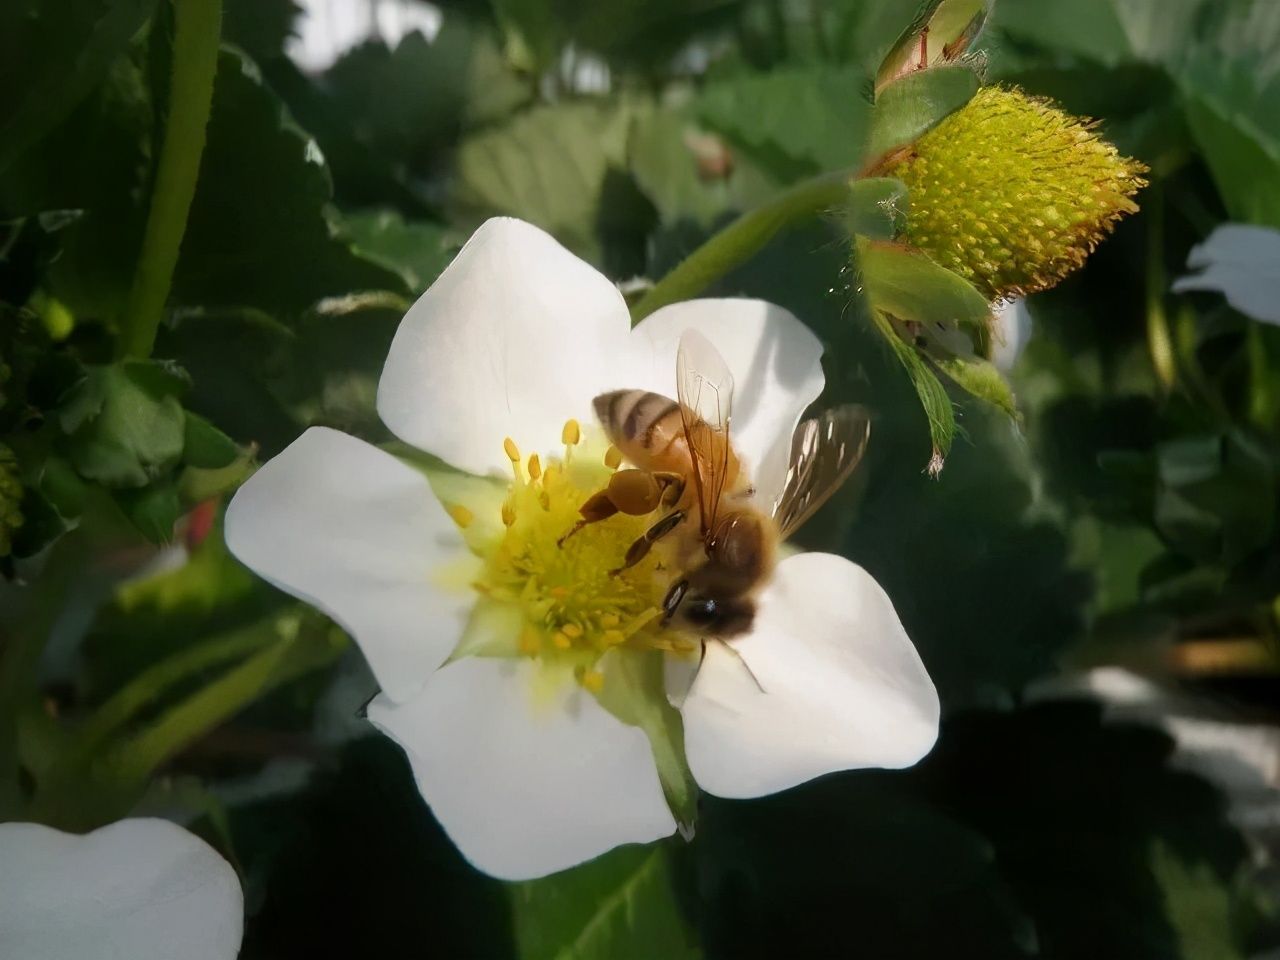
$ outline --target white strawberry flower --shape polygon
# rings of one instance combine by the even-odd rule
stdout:
[[[87,957],[138,960],[234,960],[239,951],[243,928],[243,895],[235,871],[216,851],[187,831],[167,821],[146,818],[121,820],[85,835],[69,834],[34,823],[0,823],[0,957],[30,960],[80,960]]]
[[[377,391],[379,415],[395,435],[453,469],[422,470],[360,440],[326,428],[312,428],[247,482],[228,507],[225,538],[236,556],[272,583],[328,613],[356,639],[381,686],[368,717],[405,749],[424,798],[455,843],[477,867],[498,877],[521,880],[564,869],[625,843],[656,841],[692,819],[694,798],[688,772],[703,790],[725,797],[753,797],[780,791],[835,770],[913,765],[937,739],[938,694],[885,593],[865,571],[838,555],[798,554],[783,559],[762,595],[750,635],[705,645],[662,628],[658,614],[667,579],[656,555],[616,578],[608,574],[651,518],[613,517],[558,545],[585,498],[605,485],[611,472],[590,401],[610,389],[637,388],[673,395],[677,344],[687,328],[715,343],[737,381],[732,440],[765,504],[782,489],[795,424],[823,389],[820,342],[786,310],[755,300],[699,300],[666,307],[632,329],[622,296],[610,281],[529,223],[500,218],[486,222],[402,320]]]
[[[1173,292],[1210,291],[1222,293],[1234,309],[1262,322],[1280,325],[1280,231],[1272,228],[1228,222],[1216,228],[1207,240],[1193,248],[1188,258],[1188,267],[1199,272],[1176,279],[1172,285]]]

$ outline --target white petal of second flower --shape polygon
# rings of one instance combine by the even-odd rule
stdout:
[[[167,820],[129,818],[84,835],[73,835],[32,823],[0,824],[0,956],[17,960],[172,960],[234,960],[239,950],[243,925],[243,895],[234,869],[214,850],[198,838]]]
[[[761,503],[770,503],[782,490],[788,465],[792,433],[803,411],[821,394],[825,381],[820,361],[823,349],[817,337],[786,309],[763,301],[751,299],[703,299],[674,304],[656,312],[637,325],[632,335],[638,345],[636,362],[642,382],[615,385],[642,388],[674,397],[676,390],[676,358],[680,337],[687,328],[703,334],[720,352],[735,380],[732,426],[733,448],[746,460]]]
[[[532,661],[469,656],[441,668],[418,698],[398,706],[380,696],[369,705],[368,718],[405,748],[424,798],[451,839],[475,866],[501,880],[532,879],[573,866],[623,844],[652,841],[672,834],[677,826],[666,804],[646,735],[638,728],[622,724],[570,679],[548,686]]]
[[[1205,290],[1222,292],[1235,309],[1258,320],[1280,325],[1280,231],[1263,227],[1238,224],[1226,224],[1216,229],[1204,243],[1194,247],[1188,259],[1188,266],[1203,272],[1176,280],[1172,286],[1174,292]]]
[[[417,693],[433,670],[449,656],[460,637],[476,595],[468,588],[479,562],[468,551],[459,530],[432,493],[425,477],[409,465],[361,440],[331,429],[313,427],[245,482],[228,507],[225,524],[226,543],[235,556],[268,581],[328,614],[354,636],[384,692],[397,701]]]
[[[400,438],[471,474],[508,470],[501,443],[509,436],[531,453],[558,449],[564,420],[592,418],[591,398],[617,386],[617,363],[625,351],[630,323],[621,293],[607,278],[564,248],[547,233],[523,221],[500,217],[483,223],[446,270],[407,313],[394,338],[378,388],[378,412],[385,423]]]
[[[884,591],[867,572],[840,556],[812,553],[793,556],[782,561],[761,600],[753,633],[732,642],[733,652],[718,643],[708,643],[705,659],[683,706],[687,758],[694,777],[704,790],[723,797],[740,798],[768,795],[834,771],[871,767],[898,768],[913,765],[931,749],[938,733],[939,703],[936,690]]]

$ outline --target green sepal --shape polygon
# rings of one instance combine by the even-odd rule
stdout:
[[[851,234],[878,240],[890,241],[896,239],[906,225],[909,202],[909,191],[901,181],[893,178],[868,178],[855,181],[851,186],[846,223]]]
[[[1016,421],[1020,418],[1011,386],[997,368],[989,361],[979,357],[958,357],[935,358],[934,363],[955,383],[971,395],[995,406]]]
[[[925,255],[902,245],[880,242],[860,237],[855,242],[860,283],[872,307],[902,321],[913,321],[932,328],[938,325],[958,327],[968,332],[979,347],[988,338],[991,310],[987,300],[974,286],[954,273],[938,265]]]
[[[603,707],[623,722],[641,728],[648,737],[666,800],[683,833],[690,836],[696,823],[698,790],[685,757],[682,715],[667,699],[664,671],[664,655],[661,651],[617,649],[605,655],[597,666],[604,676],[604,685],[597,698]]]
[[[983,28],[995,0],[925,0],[918,14],[900,36],[884,59],[877,73],[876,88],[881,89],[911,71],[955,60],[964,55],[973,45]],[[925,45],[923,64],[921,60],[922,39]]]
[[[871,133],[867,153],[868,167],[873,169],[888,156],[913,143],[971,100],[980,87],[980,78],[973,68],[966,64],[957,64],[912,73],[889,85],[878,96],[873,113]]]
[[[928,420],[933,452],[926,469],[934,478],[941,472],[951,447],[956,431],[955,417],[952,402],[945,389],[924,359],[914,347],[901,339],[887,316],[872,308],[871,316],[878,331],[908,372]]]

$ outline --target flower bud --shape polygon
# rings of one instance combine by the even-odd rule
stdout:
[[[910,209],[903,239],[975,285],[990,300],[1006,299],[1050,288],[1080,267],[1121,216],[1138,211],[1132,198],[1145,183],[1143,164],[1120,155],[1114,146],[1096,135],[1091,123],[1069,115],[1047,100],[1031,97],[1018,90],[992,86],[981,89],[970,102],[920,138],[890,173],[910,188]]]

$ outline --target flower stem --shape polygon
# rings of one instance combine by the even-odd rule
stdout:
[[[169,108],[142,245],[121,326],[121,352],[128,357],[145,358],[150,356],[169,291],[196,186],[209,118],[218,58],[221,20],[221,0],[174,0],[175,26]]]
[[[634,324],[664,306],[693,297],[758,252],[781,230],[837,206],[847,198],[854,175],[847,170],[823,175],[800,183],[771,201],[738,217],[687,257],[645,294],[631,309]]]
[[[116,731],[175,684],[217,664],[236,659],[256,651],[278,638],[272,620],[228,633],[179,652],[144,670],[97,709],[80,730],[78,747],[88,756]]]
[[[282,636],[163,714],[155,723],[122,746],[115,774],[121,782],[141,782],[160,766],[212,729],[230,718],[270,690],[310,670],[329,662],[341,649],[324,621],[308,617],[295,635]]]

